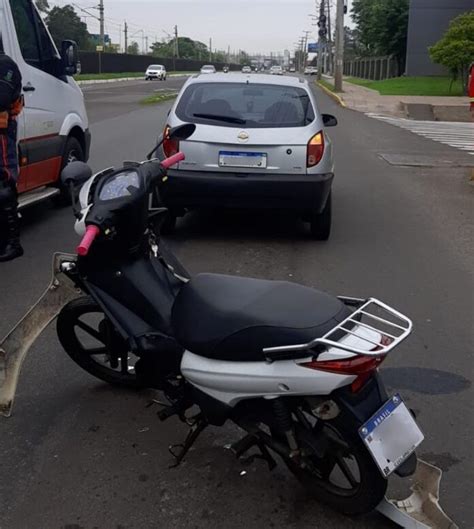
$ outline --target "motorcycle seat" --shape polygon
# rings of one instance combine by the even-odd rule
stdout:
[[[263,349],[269,347],[306,343],[325,334],[348,316],[351,312],[340,300],[326,293],[294,283],[212,274],[199,274],[182,287],[175,301],[172,311],[172,325],[176,340],[189,351],[199,356],[227,361],[264,361]]]

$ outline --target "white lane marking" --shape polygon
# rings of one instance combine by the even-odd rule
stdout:
[[[469,154],[474,155],[474,123],[461,123],[445,122],[423,121],[416,121],[403,118],[398,118],[379,115],[375,113],[367,113],[366,115],[372,118],[377,119],[412,132],[423,137],[451,146],[464,151],[468,151]]]

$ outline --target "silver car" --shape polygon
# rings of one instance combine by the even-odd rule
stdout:
[[[174,169],[169,171],[169,180],[163,190],[163,201],[170,211],[171,219],[183,214],[187,209],[211,207],[264,208],[287,209],[294,211],[310,224],[312,234],[316,239],[325,240],[329,237],[331,224],[331,186],[334,174],[332,145],[324,127],[337,125],[336,117],[319,113],[314,95],[307,81],[294,77],[276,77],[269,75],[250,76],[237,73],[230,75],[221,74],[194,76],[186,82],[169,114],[167,128],[190,122],[196,124],[196,131],[189,139],[178,144],[166,139],[162,148],[166,157],[181,149],[187,157]]]

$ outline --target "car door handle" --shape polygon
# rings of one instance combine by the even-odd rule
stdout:
[[[36,88],[29,83],[27,85],[23,86],[23,91],[26,92],[31,92],[36,90]]]

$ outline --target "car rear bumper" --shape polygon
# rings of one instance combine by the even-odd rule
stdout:
[[[265,174],[221,172],[207,172],[170,170],[168,182],[161,191],[165,206],[179,208],[231,207],[238,208],[264,208],[289,209],[301,211],[314,210],[320,212],[324,207],[331,188],[334,173],[304,175],[292,174]]]

